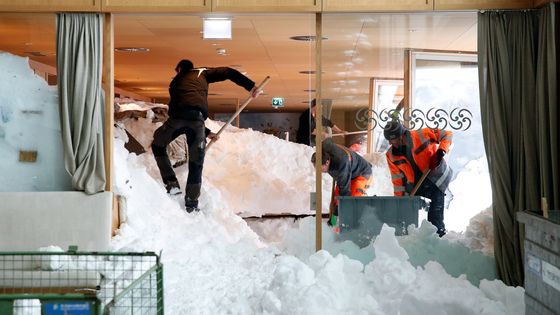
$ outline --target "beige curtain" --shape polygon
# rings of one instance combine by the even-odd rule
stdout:
[[[59,13],[57,17],[57,71],[65,165],[66,169],[72,177],[73,188],[91,194],[105,190],[105,171],[103,149],[103,105],[101,81],[102,65],[102,16],[98,14],[72,13]]]
[[[496,264],[499,276],[507,285],[523,285],[523,233],[516,220],[517,211],[540,209],[540,197],[546,197],[552,207],[559,207],[558,182],[560,175],[558,169],[558,145],[557,60],[555,38],[554,3],[542,9],[526,11],[488,11],[478,14],[478,45],[479,77],[483,134],[492,185]]]

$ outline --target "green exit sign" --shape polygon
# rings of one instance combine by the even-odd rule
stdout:
[[[276,97],[272,98],[272,106],[276,108],[285,106],[284,105],[284,99],[280,97]]]

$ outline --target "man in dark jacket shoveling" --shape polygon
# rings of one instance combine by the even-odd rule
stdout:
[[[321,161],[323,173],[328,173],[333,179],[336,185],[334,189],[333,199],[331,203],[333,210],[329,218],[328,224],[332,226],[336,226],[338,214],[338,200],[334,197],[339,196],[365,196],[370,185],[373,179],[372,174],[372,165],[361,156],[355,152],[341,145],[335,143],[330,139],[325,139],[322,143],[322,154]],[[311,160],[313,164],[316,160],[316,153],[313,153]]]
[[[154,137],[152,148],[162,179],[168,193],[173,194],[181,193],[180,187],[166,150],[169,143],[182,134],[186,134],[189,155],[188,162],[189,172],[185,192],[185,205],[187,212],[198,211],[198,199],[200,195],[206,143],[206,137],[212,139],[217,136],[203,125],[208,115],[208,85],[215,82],[230,80],[250,92],[253,98],[257,97],[259,92],[254,82],[236,70],[228,67],[204,68],[194,68],[191,60],[181,60],[176,67],[176,75],[170,84],[169,89],[170,97],[168,114],[170,118],[154,132]]]

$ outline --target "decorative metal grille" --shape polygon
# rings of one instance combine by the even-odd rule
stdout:
[[[472,123],[473,114],[468,109],[462,108],[454,108],[449,111],[439,108],[431,108],[426,111],[418,109],[406,110],[402,112],[397,112],[393,109],[378,112],[367,109],[361,109],[356,113],[355,122],[356,127],[361,130],[366,130],[371,121],[371,129],[375,129],[378,125],[383,129],[388,122],[393,120],[397,116],[401,122],[411,130],[425,128],[438,129],[451,129],[464,131],[469,129]]]

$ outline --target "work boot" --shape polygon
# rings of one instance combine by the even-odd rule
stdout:
[[[192,213],[193,211],[197,212],[201,210],[198,207],[198,200],[193,200],[189,198],[185,198],[185,206],[187,213]]]
[[[170,181],[166,183],[165,182],[165,186],[168,194],[173,195],[181,194],[181,191],[179,183],[176,181]]]
[[[187,213],[197,212],[201,210],[197,207],[190,207],[186,206],[186,209]]]

